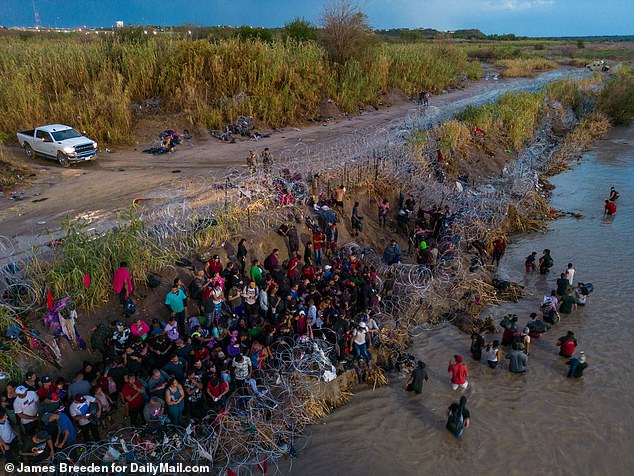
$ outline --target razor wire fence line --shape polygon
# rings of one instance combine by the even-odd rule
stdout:
[[[518,159],[506,167],[501,176],[486,186],[459,185],[439,177],[430,161],[420,159],[433,157],[438,147],[431,134],[417,151],[410,146],[409,137],[418,132],[430,130],[450,112],[431,107],[411,109],[403,120],[361,131],[349,138],[322,145],[299,145],[276,154],[274,163],[266,168],[260,163],[253,174],[248,169],[232,169],[220,178],[206,176],[175,184],[171,197],[162,196],[139,207],[139,214],[145,225],[146,239],[158,245],[184,251],[205,246],[220,246],[236,232],[247,227],[257,233],[270,230],[283,221],[309,213],[306,203],[309,196],[321,193],[329,195],[342,185],[348,188],[374,187],[376,193],[390,190],[414,195],[416,201],[450,207],[448,226],[438,242],[439,258],[433,273],[428,267],[406,263],[386,265],[380,253],[353,242],[343,244],[341,254],[357,256],[374,269],[380,282],[394,281],[393,293],[381,296],[378,307],[372,311],[379,317],[383,328],[414,330],[422,326],[415,310],[459,303],[464,293],[463,285],[472,257],[468,244],[485,239],[500,226],[510,204],[529,213],[532,193],[538,189],[538,176],[547,166],[555,148],[545,126],[537,133],[535,144],[521,152]],[[306,442],[307,427],[313,420],[310,410],[315,382],[334,372],[337,337],[326,335],[322,338],[282,341],[274,348],[272,365],[254,391],[245,397],[232,396],[227,403],[228,411],[183,429],[171,427],[119,430],[100,443],[77,445],[56,455],[55,462],[71,460],[79,465],[104,462],[181,462],[210,465],[218,475],[229,469],[240,474],[257,473],[257,465],[273,464],[281,458],[301,451]],[[0,304],[15,314],[29,311],[41,298],[24,273],[27,258],[19,258],[11,241],[0,236],[0,250],[3,256],[15,257],[15,267],[2,267],[0,278],[5,285]],[[225,234],[206,238],[220,223],[229,231]]]

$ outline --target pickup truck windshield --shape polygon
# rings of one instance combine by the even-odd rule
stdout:
[[[63,141],[67,139],[77,138],[82,136],[81,133],[76,130],[71,128],[72,129],[69,129],[57,132],[52,132],[53,137],[55,141]]]

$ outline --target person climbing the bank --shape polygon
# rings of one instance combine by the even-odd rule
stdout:
[[[352,334],[352,340],[355,354],[355,358],[360,360],[363,359],[369,363],[371,359],[369,354],[367,350],[367,336],[369,331],[366,322],[361,321],[358,325],[354,330]]]
[[[387,226],[387,218],[390,208],[389,200],[387,198],[383,198],[383,199],[378,205],[378,215],[379,225],[384,228]]]
[[[463,362],[462,356],[458,355],[454,355],[452,359],[451,358],[449,362],[448,371],[451,375],[450,383],[451,383],[452,390],[457,390],[458,388],[465,389],[468,387],[468,383],[467,378],[469,374],[466,366]]]
[[[362,232],[363,228],[363,217],[359,214],[360,204],[357,200],[354,205],[352,210],[351,219],[351,226],[352,230],[351,237],[358,237],[361,232]]]
[[[125,309],[127,300],[133,292],[134,290],[131,277],[127,268],[127,262],[123,261],[119,263],[119,268],[114,272],[113,279],[113,288],[119,299],[120,304],[123,306],[125,315]]]
[[[345,205],[344,201],[345,199],[346,187],[342,184],[335,192],[335,207],[340,209],[342,216],[345,216]]]
[[[616,204],[615,203],[608,200],[605,200],[604,211],[604,215],[610,216],[616,214],[617,210]]]
[[[539,265],[538,265],[541,276],[542,275],[548,274],[550,269],[555,264],[551,256],[551,253],[549,249],[544,249],[543,254],[539,261]]]
[[[556,345],[560,347],[559,354],[561,356],[569,358],[572,357],[577,346],[577,341],[575,337],[574,332],[568,330],[566,335],[559,338]]]
[[[417,363],[417,367],[413,370],[409,379],[406,384],[406,391],[414,391],[417,395],[421,394],[424,382],[428,380],[428,375],[425,369],[426,365],[424,362],[419,360]]]
[[[536,270],[536,258],[537,252],[533,251],[530,255],[526,257],[525,262],[525,269],[526,273],[528,273]]]
[[[448,408],[446,414],[448,418],[446,429],[452,433],[457,439],[461,438],[465,430],[469,429],[470,423],[470,415],[469,410],[466,408],[467,400],[466,396],[461,396],[459,403],[452,403]]]
[[[609,199],[607,199],[611,202],[615,202],[620,196],[619,192],[615,190],[615,188],[613,185],[610,189]]]
[[[586,356],[584,352],[580,351],[578,358],[573,357],[565,363],[569,366],[569,369],[567,375],[568,378],[574,377],[575,378],[579,378],[583,377],[583,371],[589,366],[586,362]]]
[[[395,240],[391,240],[390,244],[386,248],[383,254],[383,257],[387,265],[400,264],[401,260],[401,249],[399,244]]]
[[[493,246],[492,259],[491,264],[494,265],[499,266],[499,262],[501,258],[505,255],[507,244],[503,237],[499,237],[493,241]]]

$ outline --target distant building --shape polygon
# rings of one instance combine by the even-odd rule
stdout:
[[[124,26],[124,22],[122,21],[116,21],[115,26],[117,28],[123,28]]]

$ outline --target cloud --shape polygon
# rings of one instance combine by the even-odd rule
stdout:
[[[554,0],[488,0],[483,3],[485,7],[491,10],[523,11],[543,8],[548,7],[554,4]]]

